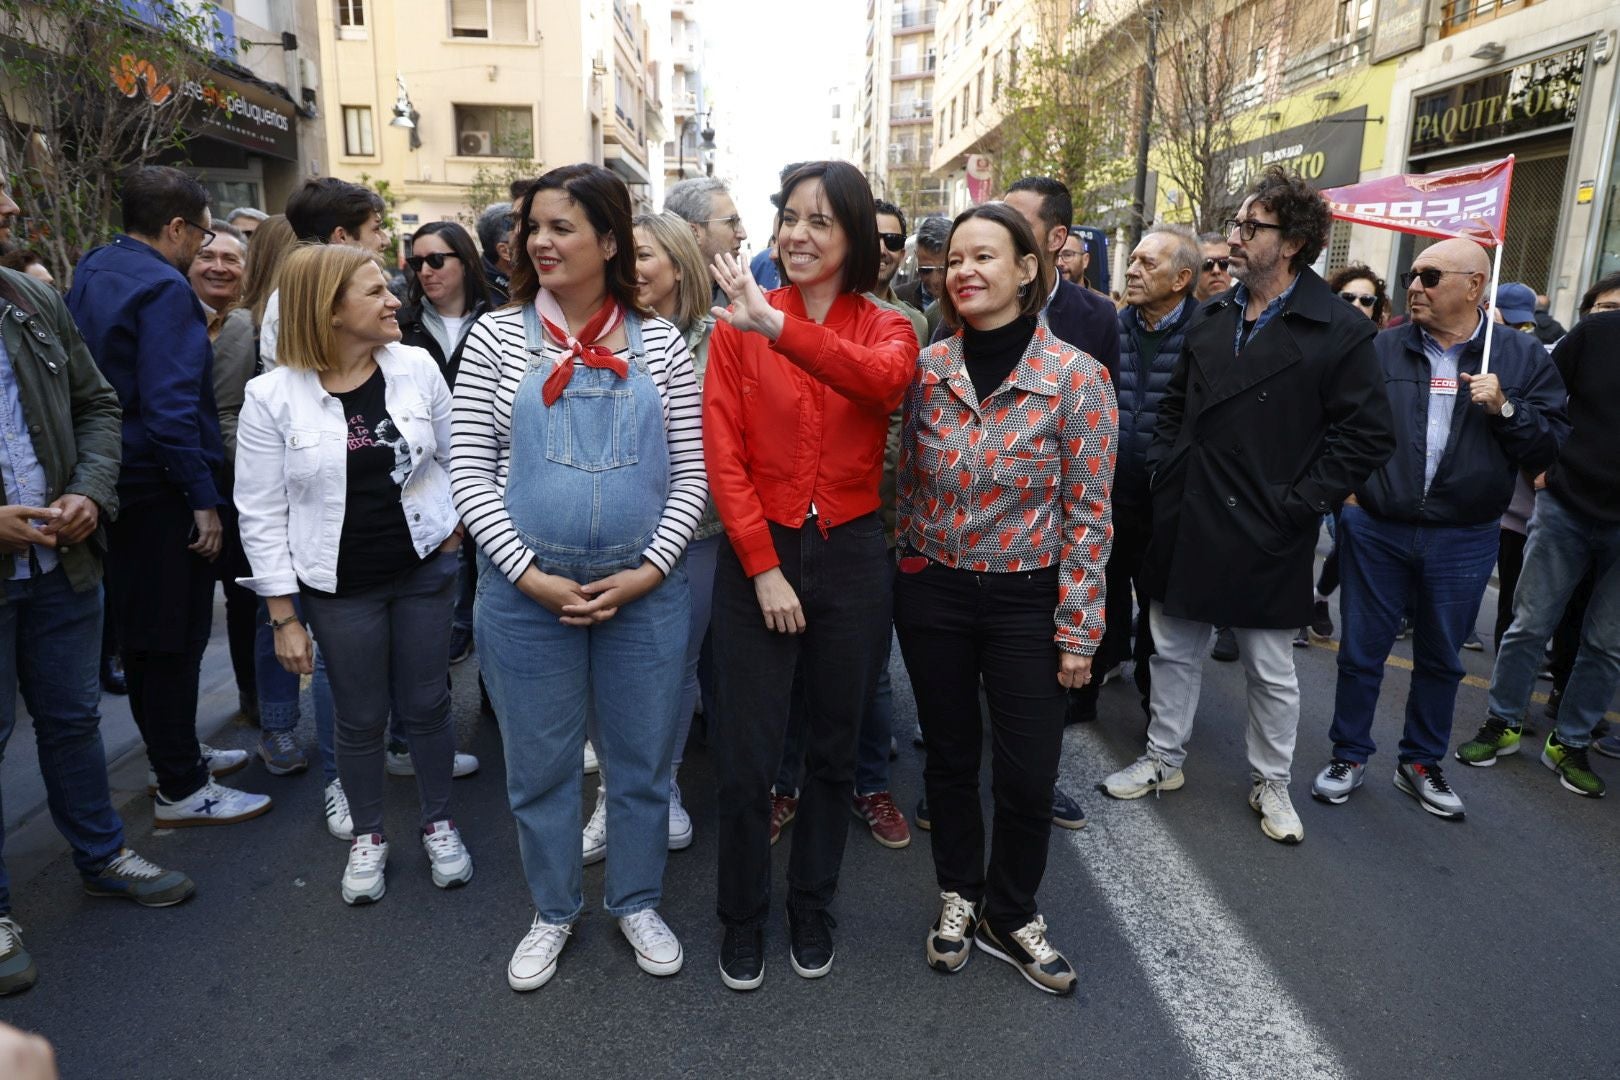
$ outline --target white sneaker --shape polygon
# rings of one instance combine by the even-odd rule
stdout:
[[[448,818],[431,823],[423,832],[422,843],[430,862],[434,884],[441,889],[457,887],[469,881],[473,875],[473,864],[470,856],[453,821]]]
[[[590,741],[588,740],[584,743],[583,758],[583,774],[593,774],[599,772],[599,759]]]
[[[158,794],[154,804],[154,827],[163,828],[230,824],[254,818],[271,809],[272,801],[268,795],[248,793],[222,785],[210,778],[204,786],[187,798],[171,802]]]
[[[508,965],[508,983],[514,991],[531,991],[543,985],[555,974],[558,958],[571,933],[571,925],[556,925],[545,923],[537,913],[530,929],[517,946]]]
[[[1108,776],[1102,786],[1105,792],[1116,799],[1127,800],[1139,798],[1151,792],[1180,789],[1185,783],[1183,771],[1179,768],[1167,767],[1156,754],[1150,752],[1140,757],[1130,765]]]
[[[673,851],[683,850],[692,844],[694,832],[690,816],[684,807],[680,790],[677,783],[671,779],[668,827],[668,850]]]
[[[416,772],[409,751],[399,752],[390,750],[385,753],[386,770],[389,775],[405,777],[414,777]],[[480,767],[479,758],[469,753],[457,752],[454,756],[452,777],[459,779],[475,773]]]
[[[328,831],[336,838],[345,841],[354,840],[352,813],[340,780],[334,780],[325,786],[325,814]]]
[[[1261,827],[1266,836],[1281,843],[1296,844],[1302,841],[1304,833],[1303,826],[1292,805],[1286,782],[1256,780],[1249,796],[1249,804],[1256,812],[1261,814]]]
[[[199,743],[200,755],[211,777],[216,779],[239,771],[247,765],[251,755],[248,750],[215,748],[205,743]],[[154,796],[158,793],[159,785],[155,771],[149,768],[147,779],[147,793]]]
[[[680,944],[667,925],[654,909],[645,910],[620,918],[618,923],[622,933],[635,950],[637,964],[643,971],[656,976],[669,976],[679,971],[683,963],[683,954]]]
[[[582,865],[590,865],[605,859],[607,848],[607,828],[605,788],[599,786],[595,807],[591,817],[582,832]]]
[[[375,902],[381,899],[386,892],[385,869],[388,852],[388,842],[379,834],[364,834],[355,838],[351,845],[346,868],[342,878],[341,889],[343,899],[347,904],[354,905]]]

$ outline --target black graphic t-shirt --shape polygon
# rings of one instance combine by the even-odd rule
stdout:
[[[371,588],[421,564],[414,546],[400,495],[409,475],[412,449],[387,411],[384,376],[379,368],[361,387],[338,395],[348,426],[346,504],[337,565],[337,587],[332,595],[348,595]]]

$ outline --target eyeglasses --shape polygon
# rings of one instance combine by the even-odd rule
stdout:
[[[1230,258],[1206,258],[1203,262],[1202,266],[1203,272],[1208,272],[1218,267],[1221,271],[1226,272],[1230,264]]]
[[[1620,311],[1620,301],[1601,300],[1594,303],[1587,313],[1599,313]]]
[[[938,265],[919,265],[917,268],[917,274],[924,274],[944,271],[946,267]]]
[[[453,252],[437,252],[424,255],[414,255],[407,258],[406,262],[413,272],[420,273],[424,264],[436,271],[443,269],[447,259],[460,259],[459,255]]]
[[[1264,222],[1251,218],[1243,220],[1234,219],[1226,219],[1223,223],[1225,231],[1228,235],[1237,229],[1242,240],[1248,242],[1254,239],[1259,229],[1268,229],[1281,231],[1282,225]]]
[[[1468,274],[1468,271],[1445,270],[1433,267],[1427,267],[1419,270],[1409,270],[1401,273],[1398,278],[1403,288],[1410,289],[1415,281],[1420,281],[1425,289],[1432,289],[1439,285],[1442,276],[1446,274]]]
[[[1342,290],[1338,295],[1344,301],[1370,309],[1374,307],[1377,301],[1376,295],[1356,293]]]
[[[202,235],[202,246],[206,247],[214,240],[217,234],[215,232],[184,218],[180,218],[186,226],[198,230]]]
[[[1059,262],[1068,262],[1072,261],[1080,256],[1083,252],[1064,249],[1058,252],[1055,259]]]
[[[882,244],[889,252],[894,253],[901,252],[905,248],[906,234],[902,233],[879,233],[879,239]]]
[[[704,224],[720,223],[735,231],[741,224],[742,220],[739,214],[730,216],[703,220]]]

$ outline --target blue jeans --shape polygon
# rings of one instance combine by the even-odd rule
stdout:
[[[74,864],[83,874],[98,871],[124,844],[123,824],[110,802],[105,754],[99,727],[99,666],[103,611],[101,588],[75,593],[61,568],[39,577],[4,582],[6,602],[0,609],[0,758],[16,725],[15,704],[19,686],[34,727],[51,817],[71,847]],[[9,880],[0,861],[0,915],[11,911]]]
[[[255,638],[255,666],[260,706],[260,727],[264,732],[293,731],[301,719],[300,700],[300,677],[282,667],[275,654],[274,633],[268,625],[269,614],[265,603],[261,597],[258,608],[258,625]],[[326,783],[337,779],[334,730],[335,713],[324,655],[317,644],[311,690],[318,750]],[[294,605],[302,617],[300,599],[293,597]]]
[[[689,543],[686,556],[686,567],[691,597],[691,614],[680,699],[677,710],[673,765],[677,769],[682,762],[694,712],[701,697],[699,667],[710,619],[716,562],[720,545],[728,542],[724,533]]]
[[[1560,743],[1573,747],[1587,746],[1620,681],[1620,524],[1595,521],[1573,510],[1546,489],[1538,492],[1529,528],[1522,569],[1514,596],[1513,619],[1498,652],[1488,699],[1489,715],[1511,726],[1522,725],[1546,643],[1559,622],[1572,593],[1589,569],[1594,575],[1594,587],[1581,630],[1579,650],[1559,708],[1557,734]]]
[[[1404,610],[1413,610],[1413,667],[1398,760],[1433,765],[1444,760],[1449,747],[1457,690],[1464,673],[1458,652],[1472,627],[1497,555],[1499,526],[1495,521],[1476,526],[1444,527],[1408,524],[1377,518],[1358,506],[1344,506],[1336,537],[1341,577],[1341,632],[1334,716],[1330,734],[1336,757],[1363,765],[1375,751],[1371,731],[1385,667]]]

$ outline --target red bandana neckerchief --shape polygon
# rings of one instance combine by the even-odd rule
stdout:
[[[612,350],[598,343],[613,333],[625,315],[621,307],[610,295],[575,338],[556,323],[566,323],[558,302],[543,289],[534,301],[545,335],[564,350],[556,367],[543,383],[542,395],[545,405],[550,406],[560,397],[571,379],[577,359],[589,367],[611,370],[622,379],[629,376],[628,362],[615,356]]]

